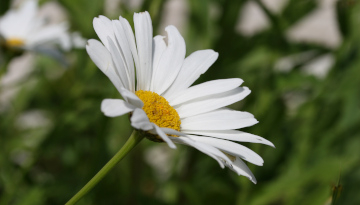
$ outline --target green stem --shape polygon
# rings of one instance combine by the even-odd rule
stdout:
[[[72,205],[76,203],[87,193],[105,176],[119,161],[125,157],[127,153],[135,147],[143,138],[144,137],[138,133],[135,129],[125,144],[115,155],[91,180],[75,195],[64,205]]]

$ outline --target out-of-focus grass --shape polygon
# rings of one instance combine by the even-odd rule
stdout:
[[[190,148],[179,145],[170,164],[171,172],[167,180],[159,180],[153,168],[144,161],[145,150],[156,144],[145,140],[103,179],[79,204],[281,204],[326,204],[332,195],[331,191],[339,179],[343,189],[337,204],[360,204],[359,190],[360,178],[360,129],[360,29],[360,4],[355,1],[339,1],[336,7],[343,40],[342,45],[333,51],[315,44],[289,42],[285,37],[285,30],[314,9],[317,2],[291,0],[280,16],[265,10],[271,23],[269,28],[251,37],[245,37],[235,32],[236,20],[246,1],[218,1],[208,0],[190,1],[186,31],[183,35],[187,44],[187,54],[200,49],[213,49],[220,54],[218,61],[196,83],[214,79],[240,77],[253,92],[246,99],[231,107],[253,113],[261,123],[244,130],[267,138],[276,145],[276,150],[265,145],[244,143],[263,157],[265,162],[263,167],[250,166],[258,181],[256,186],[244,177],[239,177],[228,169],[222,170],[214,160]],[[107,118],[99,110],[103,98],[118,98],[119,95],[109,80],[97,69],[84,50],[74,50],[67,54],[72,63],[60,77],[54,79],[47,77],[50,72],[64,69],[58,63],[43,56],[38,56],[37,63],[31,78],[37,79],[34,86],[23,88],[12,102],[12,106],[0,115],[0,204],[63,204],[74,194],[104,165],[123,144],[132,131],[127,116]],[[335,55],[335,64],[324,80],[308,75],[296,68],[286,73],[274,71],[274,64],[280,57],[314,49],[320,54],[330,52]],[[90,0],[59,0],[69,14],[72,29],[80,31],[85,38],[97,38],[92,26],[92,18],[104,13],[104,1]],[[25,111],[44,110],[52,123],[48,126],[37,128],[21,128],[17,120]],[[165,1],[145,1],[140,10],[149,10],[153,20],[155,35],[160,24]],[[301,94],[307,98],[296,110],[290,110],[284,96],[289,93]],[[133,12],[120,3],[119,13],[131,21]],[[8,5],[8,1],[1,1],[1,14]],[[218,14],[216,18],[210,12],[215,6]]]

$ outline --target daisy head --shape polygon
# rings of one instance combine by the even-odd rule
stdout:
[[[71,38],[68,32],[68,26],[65,22],[57,24],[49,24],[46,16],[39,14],[38,3],[36,0],[26,0],[17,8],[10,9],[4,16],[0,17],[0,43],[7,48],[16,49],[22,49],[33,50],[39,47],[46,46],[60,45],[62,49],[67,50],[71,48]]]
[[[101,110],[106,116],[115,117],[130,113],[131,125],[149,139],[158,142],[165,142],[172,148],[176,148],[175,143],[191,146],[215,159],[223,169],[226,165],[238,174],[248,177],[252,182],[256,183],[256,179],[243,160],[260,166],[264,163],[262,158],[252,150],[236,142],[246,142],[261,143],[274,146],[271,142],[261,137],[237,130],[246,127],[254,125],[258,122],[251,113],[233,110],[225,107],[245,98],[251,91],[246,87],[240,87],[243,81],[237,78],[215,80],[191,86],[217,59],[218,53],[211,50],[203,50],[197,51],[185,58],[186,46],[183,38],[175,26],[166,26],[167,37],[158,35],[154,37],[151,19],[148,12],[134,13],[134,33],[128,21],[120,16],[118,20],[110,20],[102,15],[93,20],[94,29],[101,41],[90,39],[86,47],[87,52],[96,65],[112,82],[124,99],[104,99],[101,105]]]

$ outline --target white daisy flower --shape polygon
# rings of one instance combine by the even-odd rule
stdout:
[[[68,26],[66,22],[58,24],[48,24],[46,16],[39,15],[38,4],[36,0],[27,0],[17,9],[12,9],[8,11],[5,15],[0,18],[0,35],[2,39],[2,43],[7,47],[15,48],[19,48],[29,50],[36,50],[40,47],[46,45],[52,46],[53,45],[60,45],[62,49],[67,50],[71,48],[71,37],[68,31]]]
[[[101,110],[106,116],[115,117],[131,112],[131,125],[151,140],[165,142],[172,148],[176,147],[174,143],[185,144],[193,147],[215,159],[223,169],[226,165],[238,174],[248,177],[252,182],[256,183],[256,179],[243,160],[259,166],[263,165],[263,159],[253,151],[244,146],[231,141],[261,143],[274,146],[270,141],[258,136],[236,130],[245,127],[252,126],[258,122],[251,113],[233,110],[224,107],[241,100],[251,93],[247,87],[239,87],[243,81],[237,78],[216,80],[203,83],[195,86],[191,86],[198,78],[204,72],[216,61],[218,54],[212,50],[205,50],[197,51],[185,58],[185,43],[183,38],[174,26],[169,26],[165,28],[168,35],[167,45],[163,36],[153,36],[152,22],[148,12],[134,14],[135,36],[128,21],[120,16],[119,20],[111,20],[101,15],[93,21],[94,28],[101,41],[90,39],[86,47],[87,51],[93,61],[113,83],[124,99],[104,99],[101,105]]]

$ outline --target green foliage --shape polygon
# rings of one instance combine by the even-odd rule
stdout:
[[[187,44],[187,55],[199,49],[213,49],[220,54],[216,63],[196,83],[222,78],[242,78],[253,93],[242,101],[230,107],[253,113],[261,123],[243,130],[263,137],[273,142],[277,149],[258,144],[243,143],[263,157],[265,162],[263,168],[248,164],[259,182],[255,186],[247,178],[239,176],[227,169],[222,170],[213,159],[193,149],[179,145],[177,150],[167,150],[172,154],[169,166],[169,176],[164,179],[158,176],[157,171],[144,159],[150,155],[147,151],[155,146],[167,146],[144,140],[89,193],[77,204],[248,204],[252,205],[275,204],[306,204],[311,205],[330,204],[331,196],[337,195],[337,204],[360,204],[359,190],[360,178],[360,62],[360,2],[345,0],[337,2],[337,10],[343,42],[339,48],[333,50],[314,44],[289,42],[285,37],[285,30],[315,9],[317,5],[314,1],[307,0],[301,1],[291,0],[280,14],[273,14],[262,5],[271,23],[269,28],[251,37],[242,36],[235,31],[235,25],[239,14],[246,1],[214,0],[188,1],[188,21],[183,35]],[[72,64],[65,69],[56,62],[44,56],[38,56],[34,73],[25,81],[32,81],[31,86],[23,86],[9,108],[0,113],[0,204],[63,204],[81,188],[122,146],[132,131],[127,116],[107,118],[100,112],[101,99],[121,97],[112,84],[93,63],[83,48],[65,54]],[[307,74],[296,67],[287,73],[275,71],[274,66],[280,57],[316,49],[318,55],[330,52],[334,54],[336,61],[328,75],[323,80]],[[68,11],[72,29],[79,31],[87,38],[97,38],[92,26],[92,20],[95,16],[104,15],[104,2],[97,0],[58,0]],[[51,121],[47,126],[33,128],[22,128],[19,118],[25,111],[42,110]],[[154,34],[158,34],[166,0],[144,1],[141,10],[149,10],[154,26]],[[294,100],[299,105],[294,108],[289,106],[286,98],[288,94],[300,95],[304,101]],[[118,12],[131,21],[133,11],[121,3]],[[0,6],[2,14],[9,1],[3,1]],[[61,73],[58,78],[49,77],[54,73]],[[215,7],[217,15],[210,14]],[[339,195],[339,184],[342,188]]]

